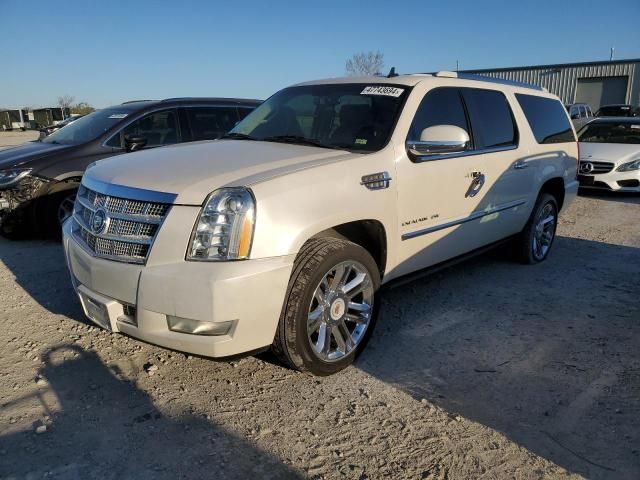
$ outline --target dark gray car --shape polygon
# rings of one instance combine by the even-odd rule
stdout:
[[[133,101],[96,111],[37,141],[0,151],[0,232],[6,236],[16,236],[28,231],[58,235],[61,223],[71,214],[75,195],[85,169],[95,161],[127,152],[185,142],[220,138],[259,104],[258,100],[215,98],[175,98],[158,101]]]

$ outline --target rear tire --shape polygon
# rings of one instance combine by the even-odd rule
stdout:
[[[321,238],[308,241],[302,248],[296,259],[288,287],[272,350],[282,362],[292,368],[320,376],[330,375],[347,367],[365,347],[374,329],[378,310],[379,298],[380,274],[376,262],[367,251],[358,245],[342,239],[330,238]]]
[[[540,193],[530,217],[523,231],[519,234],[514,243],[514,252],[518,260],[525,264],[536,264],[545,260],[550,252],[556,233],[558,217],[558,207],[555,197],[547,193]]]

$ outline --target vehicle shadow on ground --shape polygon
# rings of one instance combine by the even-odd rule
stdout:
[[[79,302],[71,284],[71,278],[65,262],[63,249],[60,242],[43,240],[21,241],[12,241],[0,237],[0,260],[14,275],[16,283],[30,295],[37,302],[52,313],[66,316],[83,323],[88,323],[85,319]]]
[[[592,198],[621,203],[636,204],[640,204],[640,193],[626,192],[612,192],[604,190],[580,189],[578,195],[589,198]]]
[[[571,471],[593,478],[640,478],[640,308],[638,303],[640,260],[640,249],[559,236],[548,261],[534,266],[517,266],[498,251],[386,292],[377,329],[366,351],[356,363],[356,367],[420,399],[426,398],[452,414],[458,414],[501,432],[521,446]]]
[[[25,431],[0,434],[0,449],[3,459],[0,463],[0,478],[118,479],[123,478],[147,479],[210,478],[303,478],[300,474],[237,435],[223,429],[201,416],[179,412],[174,416],[168,416],[157,409],[148,395],[124,377],[117,367],[105,365],[96,354],[73,344],[50,349],[43,357],[45,364],[39,373],[47,383],[34,388],[34,392],[22,398],[16,398],[2,405],[7,415],[22,402],[30,402],[40,417],[49,416],[47,432],[35,433],[36,425]]]

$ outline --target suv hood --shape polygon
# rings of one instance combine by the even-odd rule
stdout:
[[[201,142],[144,150],[107,159],[99,162],[88,170],[85,176],[103,183],[175,194],[175,203],[185,205],[201,205],[209,194],[218,188],[226,186],[249,186],[264,180],[321,164],[341,160],[357,154],[344,151],[282,143],[242,140],[219,140]]]
[[[598,143],[584,142],[580,144],[580,159],[584,161],[588,160],[609,162],[617,164],[625,163],[640,158],[640,144],[626,144],[604,143]]]
[[[0,170],[21,167],[31,167],[30,163],[36,160],[55,152],[73,147],[69,145],[61,145],[48,143],[44,143],[35,141],[26,143],[18,146],[0,150]]]

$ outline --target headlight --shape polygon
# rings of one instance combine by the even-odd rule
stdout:
[[[17,183],[31,172],[31,169],[12,169],[8,170],[0,170],[0,188],[5,188],[13,185]]]
[[[255,200],[250,190],[245,188],[223,188],[213,192],[207,199],[192,233],[186,260],[213,261],[236,260],[248,258],[251,247],[255,221]]]
[[[634,161],[622,164],[616,170],[616,171],[623,172],[629,171],[636,170],[640,169],[640,159]]]

